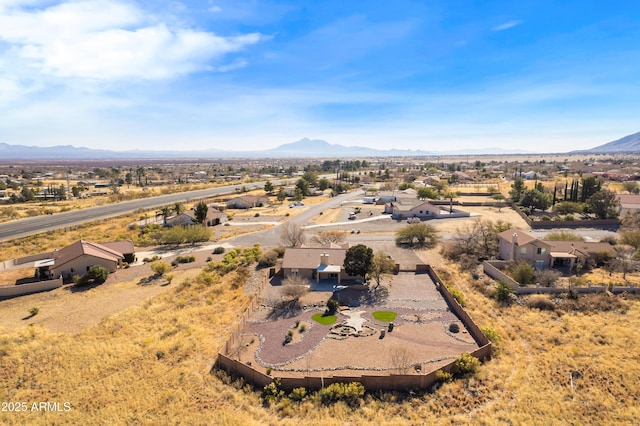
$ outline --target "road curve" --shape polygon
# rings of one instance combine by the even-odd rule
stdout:
[[[264,181],[255,183],[234,185],[159,196],[78,210],[28,218],[6,223],[0,224],[0,241],[5,241],[30,235],[71,226],[99,219],[117,216],[141,209],[151,209],[180,202],[186,202],[224,194],[235,193],[237,188],[243,186],[253,189],[264,186]],[[274,184],[283,184],[286,180],[273,181]]]

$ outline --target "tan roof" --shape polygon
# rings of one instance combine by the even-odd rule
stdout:
[[[221,218],[226,216],[226,214],[214,207],[209,207],[207,211],[206,219],[212,219]],[[190,217],[195,220],[196,216],[194,211],[190,210],[185,213]]]
[[[621,207],[628,209],[640,209],[640,195],[632,194],[617,194],[616,197],[619,201]]]
[[[131,240],[125,240],[121,241],[99,243],[101,245],[117,252],[121,254],[127,254],[134,253],[135,249],[133,244]]]
[[[581,257],[586,257],[593,254],[604,251],[614,254],[615,251],[609,243],[603,242],[564,241],[546,241],[551,247],[552,252],[566,253],[575,255]]]
[[[338,248],[288,248],[284,253],[282,268],[315,269],[320,265],[321,255],[326,252],[329,256],[328,265],[343,265],[346,253],[346,249]]]
[[[498,237],[507,241],[512,244],[514,234],[517,234],[517,246],[523,246],[531,243],[535,245],[540,244],[544,245],[549,246],[549,243],[538,239],[528,234],[521,230],[514,228],[498,233]]]
[[[80,240],[54,253],[55,269],[81,256],[86,255],[105,259],[117,262],[124,258],[123,254],[104,245],[83,240]]]

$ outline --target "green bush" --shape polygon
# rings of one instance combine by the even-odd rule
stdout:
[[[500,302],[507,302],[511,299],[511,295],[514,291],[509,283],[502,280],[497,282],[494,293],[494,297]]]
[[[79,285],[96,284],[101,284],[105,282],[109,275],[109,272],[107,268],[101,265],[92,265],[86,274],[82,276],[76,282],[75,280],[77,276],[74,276],[74,282]]]
[[[300,388],[294,388],[290,394],[289,393],[289,397],[291,400],[299,402],[305,400],[307,397],[307,393],[306,388],[302,387],[298,387]]]
[[[460,290],[453,288],[452,288],[447,285],[447,287],[452,296],[460,305],[460,306],[465,307],[466,305],[466,301],[464,295]]]
[[[225,248],[221,246],[217,246],[213,251],[212,254],[223,254],[225,252]]]
[[[452,370],[453,375],[457,377],[462,377],[468,374],[475,374],[478,369],[480,365],[480,361],[478,359],[467,352],[463,352],[455,361]]]
[[[491,342],[495,344],[499,344],[501,340],[501,338],[499,334],[491,327],[487,326],[483,326],[481,327],[480,328],[483,333]]]
[[[533,283],[535,275],[534,276],[535,271],[532,265],[522,259],[516,266],[511,269],[512,278],[516,281],[521,285],[525,285]]]
[[[449,326],[449,331],[452,333],[459,333],[460,331],[460,327],[458,323],[451,323]]]
[[[329,299],[327,302],[326,307],[327,305],[327,314],[329,315],[333,315],[337,312],[339,308],[339,304],[336,300],[332,299]]]
[[[39,308],[37,307],[33,307],[29,309],[29,313],[31,317],[36,316],[39,312]]]
[[[319,391],[319,396],[322,403],[327,404],[339,401],[343,401],[351,406],[355,406],[364,395],[365,391],[364,386],[358,382],[353,382],[349,383],[333,383]]]
[[[285,397],[285,392],[281,388],[281,384],[280,379],[276,378],[272,382],[268,384],[263,388],[262,397],[264,402],[270,404],[276,403],[280,400]],[[267,375],[270,375],[271,371],[271,368],[267,368]]]

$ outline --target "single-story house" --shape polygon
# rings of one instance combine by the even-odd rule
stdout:
[[[314,248],[310,247],[292,248],[288,248],[285,252],[283,259],[282,267],[285,278],[296,276],[309,279],[318,282],[322,279],[330,279],[335,280],[339,283],[344,280],[362,279],[362,277],[349,276],[344,269],[344,261],[347,249],[346,246],[339,247],[331,246],[333,247]]]
[[[619,211],[620,217],[627,213],[636,213],[640,212],[640,195],[632,194],[617,194],[616,197],[619,203]]]
[[[232,209],[247,209],[255,207],[259,207],[268,206],[270,203],[269,197],[264,196],[245,195],[236,197],[226,202],[226,207]]]
[[[167,217],[165,226],[171,227],[176,226],[192,226],[198,224],[194,210],[191,210],[168,218]],[[228,218],[226,214],[215,208],[209,207],[203,224],[207,226],[215,226],[226,222]]]
[[[118,267],[122,266],[125,259],[125,254],[128,257],[133,255],[133,244],[129,241],[124,241],[100,244],[82,240],[80,240],[62,249],[54,251],[51,258],[38,261],[35,265],[41,277],[56,277],[61,276],[65,279],[69,279],[76,275],[84,275],[92,265],[103,265],[110,273],[116,271]]]
[[[463,217],[469,217],[471,213],[457,209],[443,208],[428,201],[415,200],[411,200],[411,203],[403,202],[387,203],[383,212],[391,214],[393,219],[402,220],[412,218],[418,218],[422,220]]]

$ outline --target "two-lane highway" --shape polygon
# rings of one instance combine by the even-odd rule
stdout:
[[[0,224],[0,241],[5,241],[38,233],[62,228],[87,222],[98,219],[112,217],[128,213],[140,209],[151,209],[180,202],[186,202],[224,194],[235,193],[237,188],[244,186],[252,189],[264,186],[264,182],[233,185],[152,197],[79,210],[28,218],[6,223]],[[274,181],[274,184],[280,184],[287,181]]]

